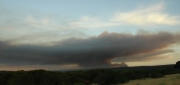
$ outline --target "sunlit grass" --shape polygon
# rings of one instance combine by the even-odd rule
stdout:
[[[121,85],[180,85],[180,74],[174,74],[172,75],[166,75],[166,76],[162,78],[150,79],[151,78],[145,79],[135,80],[131,80],[131,81],[125,84],[118,84]]]

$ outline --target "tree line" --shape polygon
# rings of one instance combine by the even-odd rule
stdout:
[[[42,69],[38,70],[24,71],[23,70],[17,71],[0,71],[0,85],[90,85],[94,84],[101,85],[115,85],[128,82],[131,80],[141,79],[146,78],[159,78],[164,76],[164,75],[180,73],[180,69],[179,64],[175,63],[177,64],[172,68],[154,69],[149,70],[145,69],[131,70],[121,70],[103,69],[90,70],[82,71],[70,71],[66,72],[54,71],[47,71]]]

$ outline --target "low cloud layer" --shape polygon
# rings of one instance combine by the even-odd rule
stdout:
[[[135,61],[149,59],[156,59],[154,58],[150,58],[154,55],[157,55],[165,53],[173,52],[174,51],[170,49],[166,50],[166,48],[174,44],[176,44],[180,42],[180,34],[175,34],[166,32],[162,32],[151,34],[144,35],[140,34],[134,35],[130,34],[116,33],[112,33],[104,32],[98,36],[94,37],[90,37],[85,39],[71,38],[63,40],[58,42],[53,46],[28,45],[20,45],[16,46],[8,44],[8,42],[1,41],[0,44],[0,64],[7,65],[61,65],[70,65],[75,64],[83,68],[107,67],[109,67],[113,66],[110,62],[115,58],[121,58],[120,62],[123,61]],[[137,56],[138,55],[141,57],[134,57],[132,56]]]

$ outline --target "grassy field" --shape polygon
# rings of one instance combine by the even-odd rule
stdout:
[[[166,76],[162,78],[150,79],[145,79],[137,80],[133,80],[125,84],[118,84],[121,85],[180,85],[180,74],[174,74],[172,75],[166,75]]]

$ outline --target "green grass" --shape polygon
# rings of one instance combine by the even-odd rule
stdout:
[[[175,74],[171,75],[166,75],[166,76],[162,78],[150,79],[151,78],[138,80],[133,80],[125,84],[118,84],[121,85],[180,85],[180,74]]]

